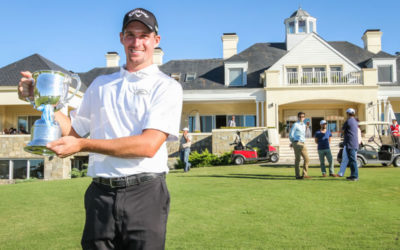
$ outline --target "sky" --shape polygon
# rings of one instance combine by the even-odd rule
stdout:
[[[238,51],[239,53],[255,43],[264,42],[285,42],[285,33],[284,20],[300,7],[317,19],[317,32],[325,41],[347,41],[363,48],[362,34],[368,29],[379,29],[383,32],[382,39],[382,51],[392,54],[400,50],[400,33],[398,15],[400,8],[400,0],[369,1],[347,0],[328,1],[324,0],[246,0],[203,0],[199,1],[179,0],[112,0],[57,0],[18,0],[12,1],[0,0],[0,68],[31,55],[37,53],[66,69],[76,72],[85,72],[97,67],[106,67],[105,54],[110,51],[119,52],[122,65],[125,60],[124,51],[119,39],[124,14],[130,10],[139,7],[146,8],[155,14],[159,23],[160,45],[164,52],[163,63],[170,60],[222,58],[222,34],[235,32],[239,36]]]

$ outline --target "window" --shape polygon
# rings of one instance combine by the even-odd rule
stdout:
[[[224,65],[224,82],[225,86],[245,86],[247,83],[247,78],[248,62],[246,61],[237,61],[233,62],[225,62]]]
[[[303,33],[306,32],[306,22],[304,21],[299,21],[298,24],[298,31],[299,33]]]
[[[393,82],[392,77],[392,65],[382,65],[377,67],[378,69],[378,82]]]
[[[30,133],[31,129],[33,125],[36,120],[40,119],[40,116],[19,116],[18,119],[18,129],[17,127],[18,133]]]
[[[297,68],[287,68],[287,75],[288,83],[291,84],[297,84],[298,82],[298,77]]]
[[[172,78],[179,82],[181,79],[181,73],[172,73],[171,76]]]
[[[188,127],[189,125],[188,129],[189,127],[189,132],[194,132],[195,130],[195,117],[193,116],[189,116]]]
[[[337,121],[333,121],[329,120],[327,122],[327,127],[330,132],[335,132],[339,131],[337,129]]]
[[[256,116],[254,115],[246,115],[245,118],[245,126],[248,127],[255,127],[256,125]]]
[[[242,86],[243,84],[243,69],[241,68],[231,68],[229,71],[229,85],[232,86]]]
[[[211,132],[213,127],[213,121],[212,116],[200,116],[200,122],[201,128],[201,132]]]
[[[16,159],[14,160],[0,160],[0,179],[24,179],[33,178],[44,179],[44,159]]]
[[[0,179],[9,179],[9,162],[11,161],[7,160],[0,160]]]
[[[295,29],[294,22],[289,22],[289,33],[291,34],[295,33]]]
[[[43,179],[44,175],[44,162],[42,159],[38,159],[32,160],[34,159],[30,160],[29,159],[30,173],[30,178],[34,178]]]
[[[196,73],[194,72],[188,72],[186,75],[186,80],[184,81],[189,82],[195,80],[196,76]]]
[[[325,67],[309,67],[301,69],[303,70],[302,79],[302,83],[308,83],[306,84],[313,83],[327,83],[326,71]]]
[[[315,32],[314,31],[314,23],[311,21],[309,21],[309,33]]]

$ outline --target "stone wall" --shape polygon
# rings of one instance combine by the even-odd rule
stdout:
[[[224,153],[232,151],[234,149],[234,145],[229,145],[234,142],[237,131],[236,129],[216,129],[212,131],[212,153],[215,154],[220,155]],[[256,147],[261,149],[266,147],[267,143],[262,127],[261,129],[245,131],[240,132],[241,139],[243,145],[248,145],[252,147]]]
[[[192,138],[191,152],[196,151],[201,152],[207,148],[210,153],[212,150],[212,133],[191,133],[189,134],[193,137]],[[181,133],[178,141],[168,142],[167,141],[167,146],[169,157],[179,157],[179,141],[182,135]]]
[[[0,159],[4,160],[13,159],[44,159],[44,179],[46,180],[63,179],[70,178],[71,165],[71,161],[70,157],[62,159],[57,157],[46,157],[29,153],[24,151],[23,149],[26,145],[31,139],[31,135],[0,135]]]

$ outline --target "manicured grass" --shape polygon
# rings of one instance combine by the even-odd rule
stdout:
[[[360,169],[360,182],[348,182],[342,178],[322,177],[318,168],[311,168],[310,174],[316,177],[311,180],[294,180],[294,169],[283,166],[270,166],[248,165],[192,169],[188,174],[181,171],[171,171],[167,180],[171,196],[171,205],[167,236],[167,249],[400,249],[400,168],[386,167],[372,167]],[[0,249],[79,249],[84,217],[83,196],[90,178],[45,182],[34,182],[0,186]]]

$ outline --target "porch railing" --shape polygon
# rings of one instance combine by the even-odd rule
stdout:
[[[363,84],[362,79],[362,72],[360,71],[347,72],[339,71],[330,71],[328,78],[328,73],[324,71],[318,72],[303,72],[300,74],[297,72],[287,72],[287,85],[359,85]]]

